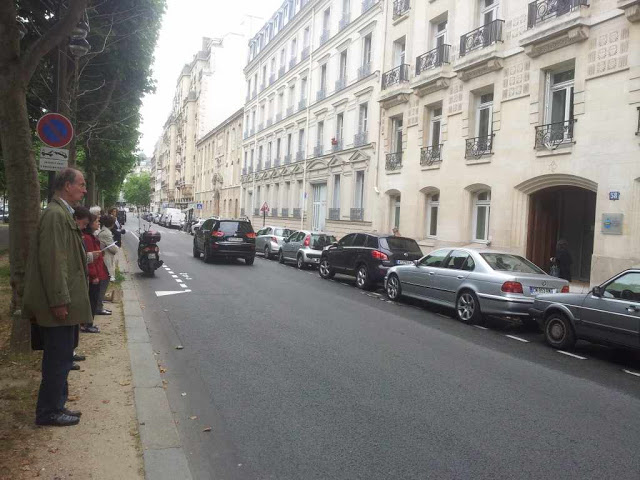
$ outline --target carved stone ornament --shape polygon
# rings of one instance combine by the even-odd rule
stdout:
[[[533,44],[525,46],[525,53],[534,58],[544,54],[564,47],[576,43],[581,42],[587,39],[589,35],[589,27],[581,26],[569,30],[560,36],[554,38],[545,42]]]
[[[466,81],[494,71],[497,71],[503,68],[503,61],[500,59],[492,59],[494,60],[489,60],[473,68],[466,70],[462,70],[458,72],[458,75],[461,80]]]

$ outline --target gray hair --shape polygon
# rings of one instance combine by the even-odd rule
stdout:
[[[73,184],[75,181],[77,176],[80,172],[78,170],[71,168],[67,168],[57,173],[53,185],[53,190],[56,192],[61,192],[65,187],[67,183]]]
[[[100,206],[96,205],[92,206],[91,206],[89,210],[93,215],[100,216],[102,210]]]

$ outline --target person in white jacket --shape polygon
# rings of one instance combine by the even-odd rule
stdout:
[[[104,280],[100,281],[100,291],[97,304],[96,315],[111,315],[111,311],[104,308],[103,301],[110,281],[115,280],[115,264],[114,259],[120,248],[115,243],[111,230],[115,224],[115,220],[112,216],[104,215],[100,219],[101,227],[97,237],[100,241],[101,248],[104,254],[104,263],[110,275],[111,279]]]

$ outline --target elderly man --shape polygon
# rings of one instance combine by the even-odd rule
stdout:
[[[65,169],[57,175],[54,184],[55,195],[40,218],[37,233],[32,243],[26,274],[23,312],[38,325],[43,347],[42,376],[36,410],[36,425],[70,426],[78,423],[81,412],[65,409],[68,392],[67,378],[72,365],[74,348],[77,344],[79,324],[87,322],[92,316],[88,293],[86,258],[81,233],[73,217],[73,206],[79,203],[87,192],[83,173],[73,169]]]

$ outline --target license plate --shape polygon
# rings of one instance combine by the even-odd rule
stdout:
[[[556,289],[554,288],[534,287],[530,287],[530,293],[535,295],[540,294],[556,293]]]
[[[413,264],[413,262],[409,260],[397,260],[396,263],[398,265],[409,265]]]
[[[228,238],[227,241],[232,242],[236,242],[240,243],[244,241],[242,238],[238,238],[232,237],[233,238]]]
[[[148,259],[155,259],[157,258],[155,253],[150,253],[146,256],[148,256]]]
[[[320,261],[318,260],[320,259],[315,258],[311,259],[313,261],[311,262],[317,263]]]

